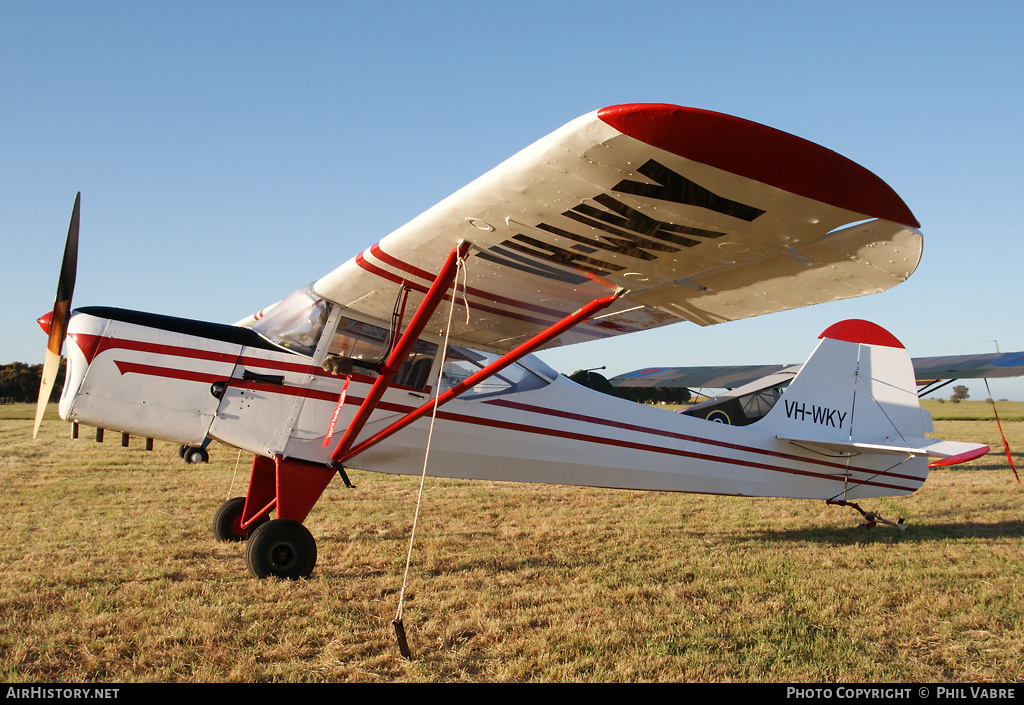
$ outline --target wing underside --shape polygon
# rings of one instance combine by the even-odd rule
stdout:
[[[673,106],[643,104],[611,107],[579,118],[530,146],[315,283],[315,290],[327,299],[375,320],[389,320],[401,287],[409,288],[412,305],[426,291],[448,254],[462,240],[472,244],[457,282],[452,338],[460,344],[493,351],[507,350],[593,299],[621,288],[628,291],[608,310],[548,343],[552,347],[687,321],[706,325],[883,291],[906,279],[916,268],[923,247],[916,220],[896,194],[876,176],[835,153],[777,130],[728,116]],[[444,306],[427,330],[437,330],[448,317]]]

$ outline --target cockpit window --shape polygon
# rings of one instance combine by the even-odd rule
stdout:
[[[765,416],[780,399],[785,389],[789,384],[789,380],[781,384],[754,392],[739,398],[744,415],[752,422]]]
[[[328,359],[335,356],[349,359],[365,374],[376,375],[378,366],[389,353],[389,332],[377,326],[348,318],[342,317],[332,338],[328,351]],[[437,345],[418,339],[413,345],[408,357],[396,374],[392,384],[425,391],[429,386],[429,375],[437,350]]]
[[[474,400],[538,389],[550,384],[550,380],[518,363],[514,363],[476,385],[459,396],[462,400]],[[500,357],[501,355],[452,346],[449,351],[443,370],[442,391],[457,385]]]
[[[351,359],[372,362],[378,362],[382,361],[387,352],[388,338],[388,331],[376,326],[347,318],[342,318],[333,336],[329,350],[330,354],[337,354]]]
[[[291,351],[308,356],[313,356],[329,315],[329,307],[326,301],[314,293],[310,285],[291,294],[276,305],[262,318],[252,325],[252,329],[273,343]]]

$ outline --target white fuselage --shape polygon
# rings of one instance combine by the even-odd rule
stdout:
[[[474,389],[439,409],[431,441],[428,475],[445,477],[735,495],[846,499],[907,494],[918,488],[928,473],[925,458],[896,461],[890,456],[833,457],[786,442],[751,426],[737,427],[714,423],[608,396],[575,384],[531,357],[523,360],[523,376],[534,375],[534,383]],[[109,309],[86,309],[73,317],[69,328],[69,368],[59,411],[65,420],[193,445],[212,439],[267,457],[278,456],[330,465],[333,448],[373,382],[374,374],[356,372],[350,380],[331,442],[324,442],[346,378],[325,373],[317,363],[321,348],[311,357],[276,348],[245,328],[204,324]],[[422,472],[431,420],[428,415],[345,463],[348,467],[377,472],[415,474]],[[359,437],[365,439],[433,397],[441,355],[437,353],[426,389],[390,386]]]

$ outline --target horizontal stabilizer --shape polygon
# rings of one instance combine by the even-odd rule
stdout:
[[[907,445],[894,445],[860,442],[826,441],[804,438],[777,436],[781,439],[798,445],[833,452],[855,455],[866,452],[875,452],[902,455],[935,457],[940,459],[930,463],[930,467],[951,465],[975,459],[988,453],[990,449],[988,445],[923,438],[906,438],[902,439]]]

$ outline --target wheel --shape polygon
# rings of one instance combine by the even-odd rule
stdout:
[[[217,541],[241,541],[247,539],[255,529],[269,520],[267,516],[260,518],[255,524],[244,531],[240,529],[241,521],[245,504],[245,497],[237,497],[228,500],[218,508],[213,517],[213,534]]]
[[[190,449],[189,448],[189,447],[184,445],[180,445],[178,449],[178,451],[179,457],[184,458],[186,450]]]
[[[195,464],[206,463],[209,459],[208,452],[202,448],[193,448],[189,447],[184,450],[182,456],[186,464]]]
[[[316,560],[316,543],[310,532],[300,523],[289,519],[274,519],[260,526],[251,533],[245,547],[245,557],[246,565],[251,574],[258,578],[272,577],[294,579],[308,577],[314,569]]]

